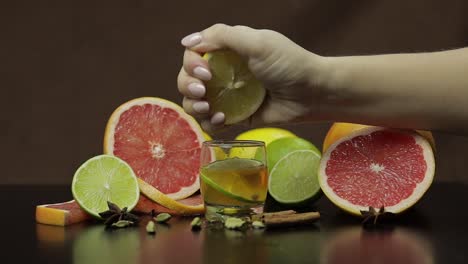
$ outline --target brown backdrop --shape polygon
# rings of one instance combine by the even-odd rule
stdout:
[[[113,1],[103,2],[22,0],[0,5],[0,63],[2,98],[1,108],[2,164],[0,183],[69,184],[76,168],[87,158],[101,153],[103,134],[107,118],[118,105],[132,98],[143,96],[158,96],[180,103],[181,97],[176,90],[176,76],[181,65],[183,49],[179,43],[183,36],[216,23],[241,24],[257,28],[267,28],[279,31],[306,48],[319,54],[332,56],[345,55],[429,51],[468,46],[468,2],[463,0],[444,1],[440,0],[386,1],[365,0],[359,1],[313,0],[263,1],[242,0],[221,2],[214,0],[182,1]],[[467,170],[468,138],[436,133],[438,180],[468,180]],[[290,129],[320,146],[329,124],[287,125]],[[218,136],[233,137],[245,128],[236,128]]]

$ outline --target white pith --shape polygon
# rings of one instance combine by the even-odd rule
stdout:
[[[245,82],[243,81],[232,81],[234,82],[230,82],[227,86],[228,89],[238,89],[243,87],[244,85],[245,87]]]
[[[380,172],[382,172],[385,168],[386,167],[382,165],[377,163],[372,163],[370,166],[370,170],[377,173]]]
[[[168,108],[176,111],[182,118],[188,122],[190,126],[196,134],[200,146],[205,140],[200,127],[196,120],[191,116],[185,113],[181,107],[174,103],[164,99],[149,97],[144,97],[135,99],[124,104],[113,112],[109,121],[107,137],[105,138],[106,142],[104,152],[113,155],[114,151],[114,132],[117,124],[122,113],[134,106],[139,106],[147,104],[157,105],[163,108]],[[184,199],[199,190],[199,176],[197,173],[196,179],[192,185],[183,187],[176,193],[168,193],[167,196],[175,200]],[[157,156],[163,155],[158,151],[162,148],[157,149]],[[156,153],[152,152],[154,157]]]
[[[398,213],[407,209],[416,203],[425,193],[432,183],[435,171],[435,161],[431,146],[426,139],[417,133],[416,132],[404,131],[406,133],[410,133],[415,139],[416,143],[422,147],[423,151],[423,156],[427,166],[426,172],[423,181],[418,184],[411,195],[397,204],[392,206],[385,207],[386,212]],[[353,204],[348,201],[343,199],[337,195],[335,193],[327,183],[327,176],[325,172],[326,166],[332,152],[337,146],[343,142],[360,135],[367,135],[379,130],[383,130],[386,128],[376,127],[370,127],[358,130],[338,140],[331,145],[323,155],[319,168],[319,182],[324,193],[324,194],[338,206],[344,210],[356,214],[360,214],[360,210],[368,210],[368,207]],[[373,169],[381,169],[378,164],[374,164]]]
[[[153,158],[158,159],[163,158],[165,155],[165,150],[163,145],[159,143],[150,143],[151,148],[150,151],[152,154]]]

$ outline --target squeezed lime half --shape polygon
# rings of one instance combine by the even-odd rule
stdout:
[[[205,82],[206,90],[206,98],[210,105],[210,113],[223,112],[225,115],[225,124],[233,124],[244,120],[251,116],[261,105],[267,92],[262,84],[251,72],[246,62],[236,53],[230,50],[218,50],[204,54],[204,57],[208,62],[212,75],[212,79]]]

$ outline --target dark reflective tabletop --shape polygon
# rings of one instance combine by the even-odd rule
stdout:
[[[67,227],[59,227],[37,224],[34,219],[35,205],[39,204],[65,201],[72,198],[68,186],[0,186],[0,196],[3,207],[1,222],[3,231],[2,238],[1,263],[96,263],[100,264],[109,263],[393,263],[468,263],[468,229],[467,225],[468,185],[453,183],[435,183],[424,197],[415,207],[387,223],[383,229],[375,230],[363,230],[360,219],[346,215],[336,208],[323,196],[311,210],[319,210],[322,215],[321,220],[313,225],[278,229],[254,230],[243,232],[218,229],[204,229],[199,232],[191,232],[190,227],[191,218],[172,218],[168,225],[156,225],[156,236],[148,235],[145,230],[146,219],[137,227],[111,231],[105,230],[103,225],[95,223],[79,224]],[[271,202],[266,205],[267,210],[282,210],[275,204]]]

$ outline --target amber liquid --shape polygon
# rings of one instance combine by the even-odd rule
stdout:
[[[201,168],[201,190],[206,206],[213,206],[219,208],[227,207],[232,208],[248,208],[257,207],[263,205],[267,196],[268,174],[266,166],[261,162],[252,159],[232,158],[231,159],[221,160],[213,162]]]

